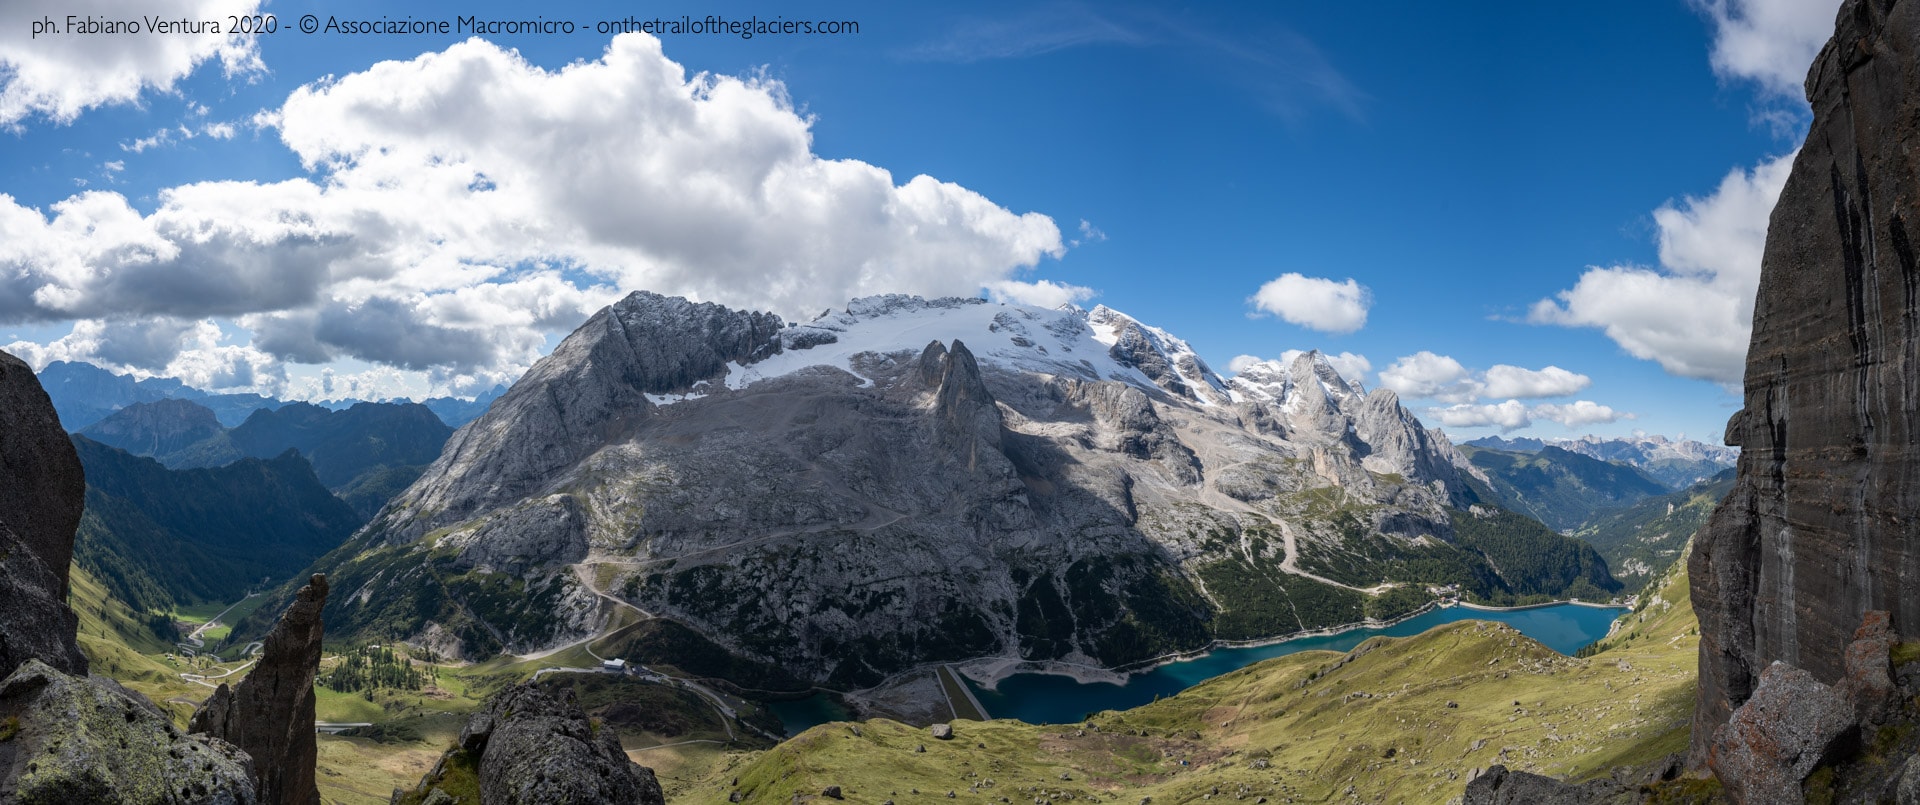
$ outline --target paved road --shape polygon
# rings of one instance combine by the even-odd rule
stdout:
[[[211,688],[217,688],[216,684],[206,681],[225,678],[253,666],[258,661],[248,661],[247,663],[214,675],[205,675],[183,672],[179,674],[186,681],[202,685]]]
[[[219,625],[220,619],[241,603],[260,594],[254,593],[246,596],[206,621],[187,635],[184,642],[176,644],[180,647],[195,650],[203,650],[205,645],[204,640],[199,636],[206,630]],[[191,646],[187,646],[186,642],[192,642]]]
[[[1350,590],[1373,596],[1398,586],[1396,583],[1384,583],[1368,588],[1359,588],[1339,582],[1299,569],[1297,565],[1299,554],[1294,533],[1285,521],[1277,523],[1281,530],[1286,554],[1280,569],[1285,572],[1325,584]],[[1247,539],[1243,537],[1243,551],[1248,551],[1248,562],[1252,563],[1250,548],[1247,544]]]

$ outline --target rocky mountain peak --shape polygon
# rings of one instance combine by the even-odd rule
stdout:
[[[1000,443],[1001,417],[991,392],[982,378],[978,363],[962,341],[956,340],[946,354],[936,397],[936,413],[946,434],[951,438],[969,437],[997,447]]]
[[[1104,305],[1098,305],[1085,317],[1097,340],[1109,345],[1109,353],[1118,363],[1138,369],[1160,388],[1179,398],[1207,405],[1224,404],[1228,400],[1226,382],[1209,367],[1186,342],[1161,329],[1145,325],[1132,317]]]
[[[918,377],[921,383],[931,388],[938,388],[946,369],[947,349],[941,341],[934,340],[925,347],[916,363]]]
[[[367,590],[335,608],[350,629],[401,623],[407,636],[468,656],[539,650],[589,635],[612,617],[608,596],[686,625],[741,656],[779,664],[800,678],[867,685],[927,657],[1028,656],[1113,664],[1205,642],[1209,612],[1193,568],[1220,561],[1279,563],[1279,553],[1216,555],[1246,531],[1287,523],[1297,544],[1341,543],[1352,529],[1334,524],[1315,490],[1338,485],[1385,540],[1447,539],[1453,530],[1446,506],[1460,487],[1450,445],[1426,432],[1389,392],[1370,398],[1316,353],[1271,370],[1278,395],[1228,387],[1181,339],[1106,307],[1087,312],[959,299],[871,296],[789,328],[772,317],[637,293],[592,318],[475,421],[455,434],[438,460],[340,553],[366,558],[337,568],[341,587]],[[1106,635],[1131,619],[1153,621],[1124,640]],[[1305,623],[1289,605],[1272,623]],[[504,582],[516,596],[482,593]]]
[[[616,355],[624,351],[623,376],[639,391],[662,394],[685,391],[695,383],[720,375],[728,362],[751,363],[781,351],[778,334],[785,324],[774,314],[736,311],[714,303],[702,303],[637,290],[591,319],[579,332],[588,332],[596,320],[601,320],[606,332],[594,342],[606,344]]]
[[[1294,356],[1291,360],[1263,360],[1242,366],[1229,383],[1229,389],[1241,399],[1269,402],[1288,408],[1295,405],[1299,394],[1310,382],[1317,387],[1315,400],[1331,400],[1337,408],[1349,400],[1364,397],[1365,391],[1359,383],[1345,379],[1319,350],[1310,350]]]

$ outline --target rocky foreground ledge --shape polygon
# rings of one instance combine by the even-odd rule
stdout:
[[[448,791],[476,791],[485,805],[563,805],[571,803],[603,803],[607,805],[664,805],[664,795],[652,771],[629,760],[613,731],[587,715],[570,689],[558,698],[529,683],[522,683],[492,696],[484,709],[469,718],[457,741],[413,790],[393,792],[393,805],[450,805],[459,800]]]
[[[1707,763],[1725,801],[1770,805],[1811,801],[1920,803],[1920,655],[1920,641],[1903,643],[1890,627],[1889,612],[1869,612],[1844,653],[1845,673],[1836,685],[1826,685],[1804,670],[1779,661],[1766,668],[1753,695],[1709,738]],[[1650,769],[1621,770],[1610,778],[1574,784],[1494,765],[1468,784],[1462,805],[1615,805],[1666,801],[1688,788],[1677,762],[1663,762]],[[1693,783],[1701,793],[1712,790],[1712,783]]]

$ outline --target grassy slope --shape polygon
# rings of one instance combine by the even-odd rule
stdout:
[[[956,793],[959,801],[1063,799],[1058,793],[1151,796],[1156,804],[1197,801],[1217,786],[1223,796],[1245,791],[1274,801],[1346,799],[1346,789],[1365,802],[1443,802],[1460,794],[1469,771],[1495,763],[1562,776],[1584,777],[1684,750],[1694,688],[1697,623],[1688,605],[1683,566],[1665,580],[1601,652],[1585,660],[1563,657],[1501,625],[1459,622],[1406,639],[1375,639],[1347,654],[1307,652],[1260,663],[1141,708],[1095,716],[1094,726],[1034,726],[1012,721],[958,722],[956,741],[933,741],[925,731],[886,721],[822,725],[765,752],[741,755],[678,800],[724,803],[735,775],[750,803],[818,795],[827,785],[841,785],[853,801]]]
[[[124,604],[110,595],[100,582],[76,565],[70,569],[71,594],[68,602],[79,618],[78,641],[89,660],[91,673],[109,677],[147,696],[171,715],[178,726],[183,726],[195,706],[176,699],[198,702],[211,692],[210,688],[186,682],[178,675],[181,671],[192,670],[184,659],[170,653],[173,647],[163,643],[143,626],[138,617]]]

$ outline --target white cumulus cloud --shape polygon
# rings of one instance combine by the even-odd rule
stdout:
[[[1536,398],[1569,396],[1591,386],[1591,377],[1551,365],[1538,370],[1504,364],[1496,364],[1483,372],[1471,370],[1452,357],[1424,351],[1401,357],[1381,372],[1381,384],[1404,397],[1460,404],[1467,404],[1483,398]]]
[[[1445,427],[1466,428],[1497,427],[1506,432],[1528,427],[1532,424],[1528,407],[1516,399],[1494,404],[1457,404],[1449,407],[1428,409],[1425,414]]]
[[[1585,425],[1610,423],[1625,419],[1636,419],[1634,414],[1615,411],[1612,407],[1585,400],[1581,400],[1566,404],[1543,404],[1535,406],[1532,412],[1534,416],[1561,424],[1571,430]]]
[[[66,30],[69,21],[134,21],[144,27],[143,15],[170,20],[217,20],[224,28],[228,15],[247,16],[258,12],[261,0],[152,0],[135,7],[117,0],[64,0],[58,3],[9,4],[0,32],[0,127],[16,127],[35,114],[59,123],[69,123],[89,108],[137,101],[143,92],[167,92],[205,62],[217,60],[229,75],[262,70],[255,37],[202,34],[89,34]],[[35,34],[31,22],[51,17],[61,32]]]
[[[278,361],[313,364],[352,358],[403,374],[360,371],[336,378],[337,387],[483,387],[518,376],[549,339],[630,290],[645,289],[801,318],[874,292],[972,296],[984,288],[1002,299],[1055,304],[1086,299],[1091,289],[1019,276],[1066,249],[1054,220],[1040,213],[1013,213],[971,189],[923,175],[898,181],[886,170],[854,159],[825,159],[812,152],[811,120],[794,109],[781,83],[763,77],[691,76],[649,35],[615,36],[600,59],[547,70],[479,38],[304,87],[253,123],[272,130],[314,175],[277,182],[202,182],[163,189],[145,214],[117,192],[85,192],[36,210],[0,194],[0,322],[221,320],[252,335],[236,342]],[[298,378],[302,388],[319,389],[318,377]]]
[[[1591,378],[1554,366],[1548,366],[1537,371],[1511,365],[1497,364],[1485,371],[1483,396],[1497,398],[1503,397],[1536,398],[1572,395],[1591,386]]]
[[[1617,411],[1611,407],[1586,400],[1563,404],[1539,404],[1530,407],[1515,398],[1497,403],[1465,403],[1427,409],[1425,415],[1446,427],[1463,428],[1497,427],[1504,433],[1530,427],[1536,419],[1558,423],[1571,430],[1588,425],[1635,419],[1635,414]]]
[[[1711,59],[1715,72],[1724,78],[1753,80],[1768,92],[1798,101],[1803,99],[1802,86],[1813,58],[1833,34],[1839,0],[1690,0],[1714,25],[1714,38]]]
[[[1248,301],[1260,311],[1277,316],[1290,323],[1328,333],[1350,333],[1361,329],[1365,324],[1372,301],[1370,290],[1351,279],[1337,281],[1289,272],[1262,285]]]
[[[1572,288],[1534,305],[1528,319],[1536,323],[1599,328],[1634,357],[1657,361],[1668,373],[1736,386],[1742,377],[1769,216],[1790,171],[1795,153],[1762,163],[1750,171],[1737,169],[1728,174],[1712,195],[1666,204],[1653,214],[1659,230],[1659,269],[1625,265],[1589,268]]]
[[[1454,358],[1423,350],[1396,360],[1380,373],[1380,384],[1406,398],[1434,399],[1446,402],[1468,402],[1480,395],[1480,385],[1473,381],[1470,371]]]

